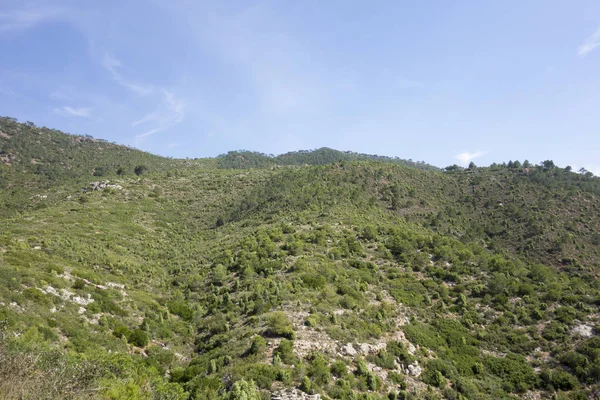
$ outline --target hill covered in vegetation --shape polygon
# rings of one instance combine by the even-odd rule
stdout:
[[[219,167],[225,169],[236,169],[263,168],[276,166],[293,165],[299,166],[304,165],[323,165],[337,162],[352,161],[376,161],[385,162],[427,170],[439,170],[438,168],[423,162],[415,162],[411,160],[404,160],[397,157],[390,157],[357,153],[347,151],[345,152],[328,148],[319,148],[321,149],[291,152],[285,153],[277,156],[264,154],[259,152],[243,151],[231,151],[217,157]]]
[[[234,152],[212,160],[171,160],[116,145],[3,119],[0,128],[2,171],[0,235],[0,398],[136,399],[305,399],[403,399],[592,398],[600,390],[600,285],[600,179],[543,162],[538,165],[515,162],[483,168],[437,168],[325,149],[275,157]],[[53,174],[40,173],[39,164]]]

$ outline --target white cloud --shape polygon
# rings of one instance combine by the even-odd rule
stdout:
[[[146,113],[142,117],[131,122],[131,127],[143,127],[145,131],[135,136],[136,145],[140,146],[142,142],[149,137],[169,129],[183,121],[185,114],[185,102],[178,97],[173,91],[150,84],[142,82],[135,82],[125,77],[120,71],[126,68],[120,60],[110,52],[104,52],[101,63],[104,68],[109,71],[113,79],[120,85],[128,89],[135,94],[146,98],[150,100],[155,99],[156,103],[154,110]],[[92,45],[92,53],[95,52]]]
[[[88,118],[91,117],[91,109],[82,107],[78,108],[67,106],[62,106],[64,107],[56,108],[52,111],[54,112],[63,115],[67,115],[71,116]]]
[[[164,129],[158,128],[153,128],[148,131],[138,135],[136,135],[136,143],[141,143],[144,139],[162,131]]]
[[[600,46],[600,28],[587,38],[578,48],[577,54],[581,57],[585,57],[589,53],[599,46]]]
[[[155,111],[148,113],[140,119],[132,122],[132,126],[148,126],[149,129],[145,132],[137,135],[135,137],[137,145],[139,145],[147,138],[157,133],[167,130],[183,121],[185,114],[185,102],[180,99],[172,92],[163,88],[161,91],[162,98],[162,102]]]
[[[138,120],[132,122],[131,126],[133,127],[147,123],[158,120],[157,119],[157,114],[154,112],[152,112],[147,114]]]
[[[461,164],[466,166],[467,165],[473,160],[482,156],[486,154],[486,152],[478,151],[474,153],[465,152],[461,153],[454,157],[457,159],[461,162]]]
[[[135,93],[142,96],[146,96],[151,94],[155,91],[152,85],[141,84],[125,78],[118,70],[122,65],[120,61],[116,57],[109,53],[105,53],[102,63],[103,67],[110,72],[113,78],[117,83]]]
[[[163,93],[165,97],[165,102],[173,115],[173,120],[174,124],[180,123],[184,117],[184,113],[185,103],[181,100],[176,97],[172,92],[163,89]]]

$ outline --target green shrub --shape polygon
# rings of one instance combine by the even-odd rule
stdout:
[[[233,384],[232,388],[227,394],[225,398],[227,400],[262,400],[260,393],[257,388],[253,381],[246,382],[243,378]]]
[[[139,347],[144,347],[148,344],[149,340],[148,334],[142,330],[140,329],[136,329],[132,331],[131,331],[129,335],[128,336],[128,342],[133,345]]]
[[[293,352],[293,342],[284,338],[280,343],[278,347],[274,351],[274,355],[278,355],[283,363],[290,365],[296,363],[297,359]]]
[[[345,362],[340,360],[335,360],[332,364],[330,368],[331,374],[338,378],[342,378],[346,376],[348,372],[347,367]]]
[[[315,383],[321,386],[328,384],[331,379],[331,375],[327,359],[321,354],[317,353],[312,356],[311,365],[309,372],[309,375]]]
[[[283,337],[292,341],[295,337],[295,333],[293,329],[292,325],[285,313],[278,311],[270,314],[267,318],[267,329],[266,333],[270,336]]]
[[[261,336],[255,336],[252,340],[252,342],[248,352],[249,355],[253,355],[262,354],[264,351],[266,347],[266,340]]]
[[[505,382],[511,385],[509,389],[516,392],[523,392],[535,386],[538,382],[538,378],[530,364],[526,362],[525,357],[511,353],[504,358],[494,357],[486,357],[485,364],[488,370],[493,374],[499,377]]]
[[[544,382],[549,390],[555,390],[570,391],[579,388],[579,382],[576,377],[565,371],[558,369],[543,372],[541,377]]]

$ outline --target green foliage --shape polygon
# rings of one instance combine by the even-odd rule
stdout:
[[[281,361],[286,364],[294,364],[297,360],[297,359],[293,352],[293,342],[286,339],[282,339],[278,347],[274,350],[274,354],[280,357]]]
[[[252,342],[248,352],[251,355],[255,355],[262,354],[266,348],[266,341],[263,337],[259,336],[255,336],[252,340]]]
[[[261,397],[253,381],[248,382],[242,379],[234,383],[232,389],[228,393],[225,400],[261,400]]]
[[[348,152],[343,152],[327,148],[322,148],[312,151],[301,151],[282,154],[276,157],[257,152],[243,151],[231,151],[218,157],[219,165],[220,168],[234,168],[238,169],[271,167],[275,165],[322,165],[345,161],[362,161],[366,160],[386,162],[427,170],[437,170],[437,168],[422,162],[415,162],[389,157]]]
[[[308,376],[304,376],[300,385],[300,390],[308,394],[312,394],[313,392],[313,384]]]
[[[346,376],[348,372],[346,363],[345,362],[340,360],[337,360],[331,364],[330,370],[332,375],[338,378],[342,378]]]
[[[312,356],[311,365],[309,371],[309,375],[314,382],[318,385],[323,386],[328,384],[331,379],[331,375],[328,360],[321,354],[317,353]]]
[[[140,329],[135,329],[129,334],[128,339],[129,343],[136,346],[141,347],[145,347],[148,343],[149,339],[147,333]]]
[[[514,161],[490,167],[451,168],[446,172],[396,160],[332,151],[297,152],[275,157],[240,152],[210,160],[170,160],[99,141],[2,119],[0,142],[0,173],[0,320],[4,338],[19,338],[0,347],[0,397],[17,392],[12,398],[179,398],[202,399],[270,397],[271,391],[294,387],[336,399],[430,398],[487,399],[521,396],[528,390],[540,390],[542,397],[582,398],[596,392],[600,376],[600,339],[585,332],[597,324],[600,214],[599,179],[545,162],[538,166]],[[385,348],[355,360],[332,351],[351,344],[357,350],[369,344],[386,344]],[[81,192],[96,175],[121,185],[123,189]],[[416,364],[423,369],[418,381],[398,372]],[[146,166],[140,179],[134,172],[137,166]],[[378,379],[379,368],[388,380]]]
[[[279,311],[270,314],[267,318],[267,329],[266,334],[273,336],[278,336],[283,337],[287,339],[293,340],[295,337],[295,333],[293,329],[292,325],[287,316],[284,312]]]
[[[134,173],[138,176],[142,175],[143,174],[148,170],[148,167],[145,165],[138,165],[134,167]]]
[[[486,368],[492,373],[502,378],[508,391],[523,392],[535,386],[538,382],[538,378],[533,369],[526,361],[524,357],[514,354],[510,354],[503,358],[487,357],[485,361]]]

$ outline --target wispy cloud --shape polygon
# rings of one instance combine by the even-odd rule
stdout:
[[[103,67],[110,72],[113,78],[117,83],[135,93],[142,96],[146,96],[152,94],[154,90],[153,86],[139,83],[126,78],[118,71],[122,66],[121,62],[113,55],[107,52],[104,56],[102,63]]]
[[[91,113],[91,109],[82,107],[78,108],[67,106],[62,106],[64,107],[56,108],[52,111],[58,114],[71,116],[88,118],[92,116]]]
[[[460,153],[454,157],[460,161],[462,165],[466,165],[470,163],[473,160],[482,156],[486,154],[486,152],[478,151],[477,151],[473,153],[466,152]]]
[[[32,5],[31,7],[6,11],[0,11],[0,32],[7,31],[23,30],[31,28],[43,22],[50,20],[59,19],[67,16],[69,11],[67,8],[60,6],[55,6],[37,7]]]
[[[163,92],[167,106],[173,115],[173,122],[176,124],[181,122],[184,117],[184,113],[185,103],[181,100],[176,97],[174,93],[163,89]]]
[[[147,101],[156,101],[155,109],[145,114],[141,117],[131,122],[131,127],[139,127],[145,130],[135,136],[136,145],[140,145],[147,138],[161,132],[165,131],[182,122],[185,116],[184,110],[185,104],[173,91],[154,85],[129,79],[120,71],[126,69],[121,61],[110,52],[105,52],[102,57],[101,64],[111,75],[113,80],[136,95],[144,97],[148,99]]]
[[[148,130],[148,131],[138,135],[136,135],[136,143],[139,145],[142,141],[148,137],[160,132],[165,129],[159,128],[155,128]]]
[[[156,112],[152,112],[145,115],[141,118],[138,120],[132,122],[130,126],[134,127],[150,122],[156,121],[158,117],[157,113]]]
[[[145,115],[142,118],[132,122],[132,127],[141,126],[147,126],[148,130],[143,133],[136,135],[136,143],[139,145],[147,138],[153,135],[166,130],[182,122],[185,116],[185,102],[180,99],[172,92],[165,89],[161,89],[162,101],[158,108],[154,111]]]
[[[600,45],[600,28],[587,38],[578,48],[577,54],[581,57],[584,57]]]

